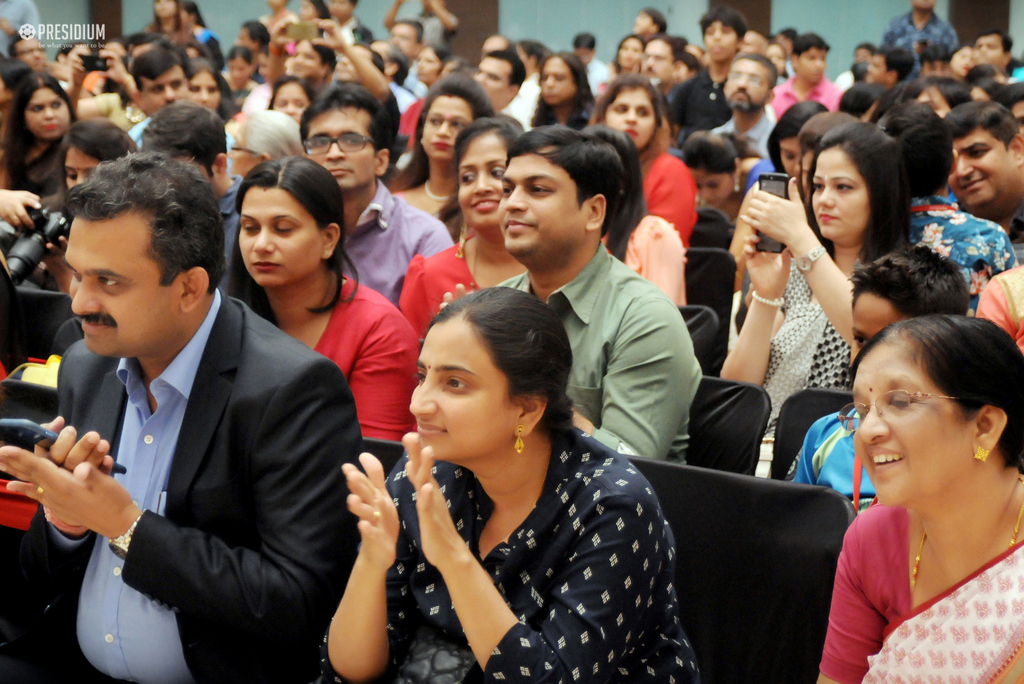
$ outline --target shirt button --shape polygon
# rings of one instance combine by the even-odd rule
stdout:
[[[113,643],[114,639],[113,635],[111,634],[106,634],[104,638],[107,644]]]
[[[138,501],[134,500],[133,499],[132,504],[137,507],[139,506]]]
[[[717,98],[717,93],[712,92],[709,96],[709,99],[714,100],[718,99]]]
[[[119,576],[121,573],[121,568],[119,567],[115,567],[113,570],[114,577],[115,576]]]
[[[153,443],[154,439],[151,435],[146,435],[143,440],[145,444],[149,445]]]

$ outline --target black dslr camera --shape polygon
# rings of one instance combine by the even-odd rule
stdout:
[[[14,244],[6,255],[7,262],[15,285],[20,284],[31,275],[47,252],[46,246],[48,243],[58,245],[60,237],[68,238],[70,222],[61,212],[51,212],[46,209],[33,209],[27,211],[33,222],[33,227],[27,230]]]

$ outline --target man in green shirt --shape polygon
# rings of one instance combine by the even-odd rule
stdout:
[[[702,376],[687,329],[674,303],[660,290],[607,252],[601,239],[621,203],[619,196],[624,170],[615,148],[593,137],[562,126],[537,128],[519,137],[510,148],[505,172],[502,227],[507,250],[529,269],[525,274],[502,284],[536,294],[558,313],[569,334],[574,360],[568,395],[574,400],[576,425],[622,454],[685,461],[690,405]]]

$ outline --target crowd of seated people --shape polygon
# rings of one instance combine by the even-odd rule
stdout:
[[[20,417],[19,388],[52,352],[57,378],[39,390],[53,408],[36,448],[0,431],[0,574],[13,567],[19,600],[0,608],[0,682],[252,682],[464,681],[699,682],[703,653],[685,632],[675,559],[689,555],[636,459],[685,464],[707,448],[705,378],[683,309],[722,284],[694,267],[714,218],[717,252],[737,265],[724,276],[734,332],[716,383],[757,385],[770,402],[760,452],[769,461],[787,399],[814,387],[849,393],[847,407],[815,414],[785,480],[838,491],[851,517],[835,578],[818,682],[947,681],[964,674],[1024,682],[1024,613],[1018,536],[1024,499],[1024,103],[1024,69],[1005,30],[986,30],[966,44],[927,0],[913,0],[877,41],[858,44],[850,70],[831,81],[829,36],[792,29],[760,34],[737,9],[716,2],[693,27],[674,26],[656,7],[642,9],[616,46],[583,31],[549,46],[528,36],[490,35],[471,55],[452,52],[460,20],[444,0],[393,1],[381,27],[362,24],[357,0],[267,0],[231,37],[211,31],[197,2],[154,0],[152,21],[102,43],[48,47],[17,29],[42,21],[29,0],[0,11],[0,351],[0,415]],[[71,309],[54,333],[27,304],[44,296]],[[363,452],[387,443],[404,454],[396,462]]]

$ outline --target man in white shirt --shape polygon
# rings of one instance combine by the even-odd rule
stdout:
[[[593,34],[584,32],[576,35],[573,40],[573,52],[583,63],[587,68],[588,79],[592,92],[596,94],[600,86],[607,82],[609,77],[608,65],[596,58],[596,39]]]

